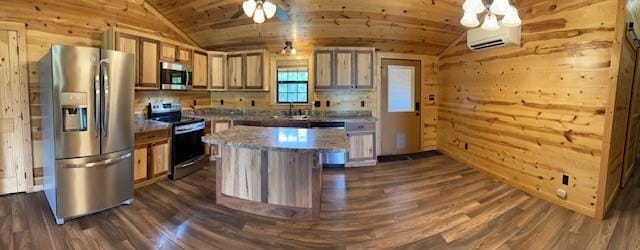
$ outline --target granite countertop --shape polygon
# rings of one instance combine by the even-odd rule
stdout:
[[[235,126],[231,128],[211,135],[202,137],[202,141],[209,144],[215,144],[264,150],[303,151],[334,152],[343,152],[347,150],[350,145],[346,132],[344,130],[322,129],[291,128],[269,127],[239,126]]]
[[[152,120],[144,119],[135,119],[134,124],[135,129],[135,133],[146,132],[150,131],[159,130],[170,128],[173,125],[169,123]]]
[[[292,118],[284,116],[279,116],[275,117],[271,115],[256,115],[228,114],[224,114],[206,113],[204,114],[190,114],[187,116],[201,118],[208,120],[218,121],[225,120],[234,120],[253,121],[276,120],[285,120],[302,121],[317,122],[332,121],[355,122],[374,122],[378,120],[372,116],[318,116],[310,117],[302,119]]]

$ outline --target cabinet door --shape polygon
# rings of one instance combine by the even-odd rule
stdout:
[[[171,162],[170,156],[171,156],[170,146],[170,142],[165,142],[160,144],[154,144],[151,149],[152,153],[152,165],[153,172],[152,174],[154,178],[161,175],[168,174],[169,169]]]
[[[183,48],[179,48],[178,50],[177,57],[177,61],[182,62],[180,63],[190,64],[192,61],[192,51],[189,49]]]
[[[315,51],[315,63],[314,61],[315,68],[315,89],[327,89],[332,87],[333,71],[333,51]]]
[[[140,77],[140,82],[139,86],[146,87],[159,88],[159,49],[160,45],[158,41],[141,38],[140,41],[140,63],[139,67]]]
[[[354,85],[353,62],[354,57],[354,53],[350,51],[336,51],[336,75],[335,88],[350,88]]]
[[[373,51],[357,51],[356,54],[356,67],[355,88],[373,88],[373,77],[374,73],[373,72]]]
[[[224,56],[220,55],[212,55],[211,54],[209,63],[210,79],[210,88],[213,89],[224,89]]]
[[[375,132],[353,132],[348,134],[350,145],[348,153],[348,161],[350,162],[359,161],[376,160],[375,139]]]
[[[227,71],[228,81],[227,81],[229,89],[243,89],[243,78],[242,69],[243,65],[242,60],[242,55],[229,55],[227,58]]]
[[[193,88],[206,89],[207,87],[207,72],[208,67],[207,63],[208,59],[206,54],[198,52],[194,52],[193,57]]]
[[[245,75],[246,83],[245,87],[248,89],[263,89],[263,53],[255,53],[253,54],[247,54],[245,57]]]
[[[134,182],[137,183],[143,181],[147,179],[148,154],[148,148],[145,146],[140,148],[136,148],[134,152]]]
[[[138,60],[140,46],[139,48],[139,39],[138,37],[118,32],[116,35],[116,50],[127,53],[134,54],[135,80],[136,86],[139,82],[139,65]]]
[[[175,62],[176,58],[177,50],[177,46],[170,44],[163,43],[161,44],[160,55],[160,59],[170,62]]]

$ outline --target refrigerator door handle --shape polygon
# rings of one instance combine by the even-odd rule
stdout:
[[[104,113],[102,119],[102,136],[107,138],[108,134],[108,128],[107,124],[109,119],[109,109],[110,91],[109,76],[108,71],[109,73],[109,66],[110,60],[107,58],[100,60],[100,65],[104,64],[102,78],[104,89],[104,107],[103,111]]]
[[[100,131],[100,107],[101,101],[100,94],[101,96],[100,88],[101,90],[100,82],[101,84],[100,77],[101,63],[96,64],[96,72],[94,80],[93,89],[93,96],[94,104],[93,102],[94,112],[93,113],[94,119],[95,128],[94,133],[95,137],[99,137]]]
[[[102,161],[86,163],[72,164],[66,164],[62,167],[67,168],[85,168],[98,167],[102,167],[116,164],[131,157],[132,153],[128,153],[123,155],[116,158],[107,159]]]

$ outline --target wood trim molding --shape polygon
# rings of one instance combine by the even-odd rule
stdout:
[[[163,22],[164,24],[168,26],[174,31],[182,38],[186,41],[190,42],[192,46],[193,45],[201,48],[201,46],[186,33],[174,24],[163,15],[154,7],[145,0],[142,0],[141,4],[140,5]]]
[[[464,32],[450,44],[441,52],[438,54],[438,58],[440,58],[446,54],[447,53],[461,41],[466,38],[467,33],[466,31]]]
[[[20,95],[20,109],[23,117],[22,122],[22,159],[24,165],[25,183],[24,187],[26,192],[34,192],[41,188],[39,188],[34,186],[33,169],[34,167],[32,147],[32,139],[31,132],[29,95],[28,64],[27,47],[26,36],[27,36],[25,23],[11,22],[0,21],[0,29],[7,30],[16,31],[18,36],[18,56],[20,89],[19,90],[22,95]]]

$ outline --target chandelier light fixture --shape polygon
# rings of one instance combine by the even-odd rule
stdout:
[[[298,52],[297,51],[292,45],[292,42],[286,40],[284,48],[282,49],[281,54],[286,55],[294,55]]]
[[[248,17],[252,17],[255,23],[264,23],[268,19],[272,18],[276,14],[277,6],[271,2],[267,0],[248,0],[242,3],[242,8],[244,12]]]
[[[516,27],[521,25],[521,20],[519,16],[517,8],[510,4],[509,0],[491,0],[489,5],[485,5],[484,0],[465,0],[463,6],[464,14],[459,23],[466,27],[473,28],[478,27],[480,23],[478,15],[486,11],[487,13],[481,26],[482,29],[492,31],[500,29],[500,26],[498,20],[498,16],[502,16],[500,22],[503,26],[510,27]]]

